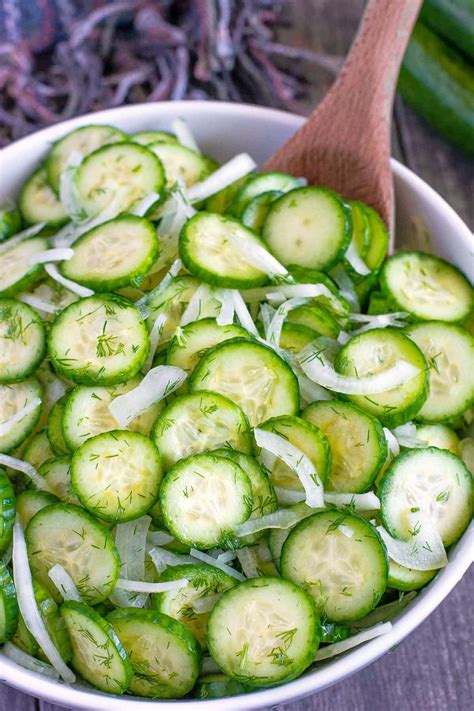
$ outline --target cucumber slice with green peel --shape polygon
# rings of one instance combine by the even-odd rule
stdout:
[[[59,193],[60,183],[60,177],[66,166],[71,153],[77,152],[85,156],[95,151],[102,146],[127,140],[127,135],[114,127],[106,125],[90,125],[76,129],[65,136],[54,144],[49,154],[46,162],[47,176],[48,182],[56,193]]]
[[[390,312],[390,306],[389,302],[385,296],[381,291],[373,291],[370,296],[367,308],[367,313],[370,315],[374,315],[385,314]]]
[[[11,639],[15,632],[18,624],[19,612],[16,595],[16,591],[12,577],[4,562],[0,560],[0,645]]]
[[[32,376],[22,382],[6,385],[0,385],[0,425],[19,415],[21,411],[35,400],[42,398],[42,388],[36,377]],[[0,452],[7,453],[19,446],[33,431],[40,417],[42,405],[40,404],[11,425],[6,433],[0,435]]]
[[[127,653],[111,624],[85,603],[73,601],[68,601],[61,605],[60,612],[70,638],[72,647],[71,665],[82,678],[96,688],[102,691],[115,694],[121,694],[128,690],[132,676],[132,667]]]
[[[321,482],[325,483],[331,469],[331,452],[328,440],[321,430],[310,422],[294,416],[283,416],[270,419],[260,426],[263,430],[275,433],[296,447],[307,456],[314,466]],[[281,460],[277,458],[270,473],[271,482],[277,487],[290,490],[305,491],[297,473]]]
[[[12,236],[16,234],[21,230],[22,222],[22,218],[20,212],[13,202],[8,202],[0,206],[0,243],[8,239]]]
[[[112,592],[120,571],[120,559],[111,535],[107,528],[82,508],[71,504],[54,504],[40,510],[34,515],[26,529],[26,539],[32,574],[50,593],[57,602],[61,602],[61,597],[48,575],[49,569],[56,564],[62,565],[72,578],[76,586],[86,602],[96,604],[106,599]]]
[[[179,241],[180,256],[187,269],[196,277],[209,284],[221,287],[243,289],[262,286],[268,282],[268,275],[255,267],[245,259],[247,246],[264,246],[257,235],[236,220],[227,216],[201,212],[190,218],[181,231]]]
[[[149,130],[145,131],[137,132],[130,135],[131,140],[142,145],[147,146],[153,143],[164,143],[177,144],[179,143],[177,137],[172,133],[167,131],[153,130]]]
[[[74,244],[74,254],[70,260],[61,263],[61,274],[72,280],[88,287],[97,292],[113,291],[126,286],[139,286],[158,258],[159,249],[156,231],[151,223],[144,218],[131,215],[124,215],[100,225],[81,236]]]
[[[152,595],[153,605],[160,612],[179,621],[188,628],[199,642],[203,650],[207,649],[206,632],[206,627],[210,612],[219,595],[237,584],[236,579],[228,575],[216,567],[202,563],[198,564],[185,564],[168,567],[160,577],[160,583],[188,578],[188,584],[178,589]],[[200,611],[199,604],[204,610]]]
[[[189,323],[181,329],[180,333],[171,339],[166,354],[166,363],[181,368],[191,374],[202,356],[207,350],[224,341],[237,337],[250,338],[249,333],[243,328],[235,324],[230,324],[222,326],[218,325],[215,319],[207,318]]]
[[[83,506],[98,518],[115,523],[129,521],[143,516],[156,502],[163,472],[160,454],[154,444],[145,436],[139,433],[122,430],[116,430],[91,437],[75,451],[71,463],[71,484]]]
[[[219,449],[212,453],[221,456],[226,457],[237,463],[249,478],[251,486],[253,503],[250,518],[258,518],[276,511],[278,507],[278,500],[272,483],[267,473],[255,458],[247,454],[230,449]],[[246,546],[251,546],[257,543],[264,535],[266,531],[260,531],[240,537],[240,543]]]
[[[16,507],[17,513],[20,518],[22,525],[26,527],[35,514],[42,509],[53,504],[60,503],[59,499],[54,495],[48,492],[30,489],[19,494],[16,501]]]
[[[19,205],[24,223],[30,225],[41,223],[46,223],[48,226],[57,228],[70,220],[62,203],[55,192],[48,183],[47,170],[42,166],[34,172],[24,185],[19,197]]]
[[[189,383],[189,391],[208,390],[222,394],[240,406],[248,418],[252,427],[268,419],[282,415],[295,415],[299,410],[299,388],[297,379],[289,365],[271,349],[260,343],[237,338],[218,345],[206,353],[194,371]]]
[[[429,512],[446,547],[457,541],[470,522],[473,511],[474,483],[471,475],[462,460],[446,450],[430,447],[425,449],[407,450],[394,459],[386,471],[379,485],[379,497],[381,501],[381,512],[383,523],[391,535],[402,540],[409,540],[411,535],[411,526],[408,515],[417,508]]]
[[[218,699],[243,694],[253,689],[242,683],[230,678],[223,674],[213,674],[204,676],[199,678],[194,690],[194,696],[199,699]]]
[[[387,445],[382,426],[377,419],[352,404],[335,400],[317,401],[309,405],[302,413],[302,417],[320,430],[328,440],[331,453],[331,466],[326,488],[331,491],[351,493],[361,493],[370,489],[387,457]]]
[[[313,298],[310,302],[316,305],[320,305],[337,320],[341,320],[344,325],[351,311],[351,307],[347,300],[341,295],[339,287],[335,283],[328,275],[318,270],[308,268],[296,265],[290,265],[288,268],[290,275],[300,284],[320,284],[326,287],[332,293],[332,297],[321,295]]]
[[[45,356],[46,348],[46,336],[44,326],[36,311],[27,305],[14,299],[0,299],[0,383],[11,383],[28,378],[36,369]]]
[[[314,331],[319,335],[336,339],[341,329],[335,318],[322,306],[317,306],[303,305],[289,311],[287,318],[287,322],[304,326]]]
[[[249,518],[253,505],[251,484],[249,478],[239,465],[229,459],[206,453],[201,453],[180,461],[165,475],[160,490],[160,506],[163,519],[168,530],[181,542],[192,547],[205,550],[219,546],[226,547],[235,527]]]
[[[293,323],[286,321],[283,325],[280,340],[280,347],[292,353],[297,353],[314,340],[317,339],[320,334],[304,325]]]
[[[55,456],[58,457],[70,455],[70,450],[65,440],[64,435],[63,425],[65,406],[67,398],[67,394],[65,394],[54,404],[49,414],[47,428],[47,436],[52,450]]]
[[[138,202],[154,192],[159,194],[163,190],[165,178],[163,167],[153,152],[138,144],[124,142],[102,147],[89,154],[82,162],[76,172],[74,181],[78,203],[87,217],[94,217],[120,195],[120,205],[116,212],[128,212]]]
[[[285,193],[301,186],[301,180],[292,176],[279,172],[272,172],[268,173],[260,173],[247,180],[236,196],[230,208],[230,212],[235,216],[241,218],[243,212],[252,200],[262,194],[271,191],[276,191]]]
[[[356,200],[351,200],[346,203],[350,209],[352,220],[352,237],[357,252],[361,259],[364,259],[368,252],[371,239],[371,232],[367,207],[366,205]],[[344,267],[348,268],[347,260]]]
[[[69,449],[73,452],[92,436],[113,430],[120,429],[120,425],[115,419],[109,409],[109,405],[115,398],[124,394],[137,387],[141,381],[141,376],[135,376],[125,383],[109,387],[97,387],[77,386],[67,393],[63,417],[63,430],[65,441]],[[164,406],[163,402],[156,402],[130,422],[127,429],[148,435],[154,422]]]
[[[350,213],[338,195],[324,188],[312,186],[298,188],[287,193],[272,204],[263,227],[262,236],[271,251],[284,266],[296,265],[323,271],[327,271],[342,258],[350,242],[352,229]],[[293,236],[290,240],[287,235]]]
[[[246,175],[245,176],[212,195],[205,201],[204,208],[207,212],[222,214],[229,212],[231,209],[232,203],[236,195],[252,176],[254,174]]]
[[[403,591],[417,590],[425,586],[437,574],[438,570],[424,571],[416,570],[400,565],[389,559],[389,574],[387,583],[387,587]]]
[[[386,427],[394,427],[405,423],[413,419],[421,409],[428,397],[429,387],[429,377],[428,364],[422,352],[415,343],[398,329],[389,327],[373,329],[353,337],[347,343],[339,352],[335,361],[335,370],[345,376],[361,378],[381,373],[403,360],[418,368],[418,374],[397,387],[385,392],[368,395],[340,395],[345,399],[349,400],[362,409],[378,418]]]
[[[160,414],[153,428],[152,438],[160,452],[165,469],[169,469],[179,460],[195,454],[225,446],[248,453],[252,453],[253,441],[251,432],[247,419],[239,406],[226,397],[213,392],[198,391],[193,393],[177,397]]]
[[[0,297],[7,297],[14,296],[39,280],[44,273],[42,264],[31,264],[31,259],[36,254],[48,249],[48,241],[42,237],[34,237],[15,244],[15,245],[0,254]]]
[[[201,653],[199,645],[189,630],[181,623],[156,611],[132,608],[113,611],[108,617],[130,658],[133,672],[129,692],[138,696],[153,698],[181,698],[191,691],[199,675]]]
[[[360,204],[367,218],[369,227],[369,239],[367,248],[364,252],[363,257],[364,261],[371,272],[375,272],[379,270],[388,252],[389,240],[389,234],[386,226],[379,214],[372,208],[365,204]]]
[[[13,644],[27,654],[36,657],[39,655],[39,646],[35,639],[31,634],[25,624],[22,616],[19,613],[17,627],[11,640]]]
[[[4,469],[0,468],[0,554],[6,551],[11,542],[15,515],[15,495],[13,487]]]
[[[351,633],[351,628],[345,625],[340,625],[326,621],[322,621],[321,626],[321,643],[330,644],[338,642],[347,639]]]
[[[209,618],[207,637],[210,653],[224,673],[236,680],[254,687],[272,685],[288,681],[300,675],[314,660],[320,637],[320,627],[318,615],[309,596],[290,581],[275,577],[263,577],[247,581],[227,591],[215,606]]]
[[[160,141],[148,145],[147,148],[157,156],[163,166],[166,180],[166,187],[170,188],[178,181],[182,181],[187,188],[202,180],[212,172],[208,158],[196,152],[177,143],[165,143]]]
[[[272,203],[284,194],[282,191],[272,190],[258,195],[251,199],[242,212],[240,218],[244,225],[258,234],[260,233],[269,210]]]
[[[71,460],[67,457],[63,457],[56,459],[51,459],[42,464],[38,472],[45,480],[49,488],[53,494],[65,503],[71,503],[81,505],[71,485],[71,472],[70,474]]]
[[[381,272],[380,281],[383,292],[393,305],[393,309],[406,311],[416,320],[423,321],[438,320],[461,323],[467,319],[474,307],[474,291],[467,279],[455,266],[435,256],[417,252],[400,252],[390,257],[385,263]]]
[[[385,547],[375,528],[369,522],[352,514],[333,510],[318,512],[300,522],[290,533],[281,551],[281,573],[308,592],[323,615],[332,622],[346,622],[359,619],[376,607],[387,586],[388,560]]]
[[[155,321],[162,313],[166,314],[166,320],[161,335],[161,343],[167,342],[174,334],[180,322],[182,316],[189,302],[200,284],[198,280],[193,277],[187,275],[174,277],[170,284],[164,288],[158,287],[148,294],[147,305],[150,311],[150,315],[147,321],[148,327],[151,330]],[[215,299],[215,313],[209,315],[206,311],[206,304],[200,311],[200,318],[204,318],[211,315],[215,316],[219,313],[220,303]],[[213,308],[212,304],[208,305]]]
[[[460,440],[456,433],[446,425],[439,424],[431,425],[417,425],[416,430],[416,438],[425,442],[427,446],[432,446],[450,451],[454,455],[459,456],[459,448]]]
[[[62,311],[53,324],[49,335],[48,348],[51,360],[58,373],[78,384],[109,386],[124,382],[138,373],[145,362],[149,349],[149,338],[145,323],[139,311],[130,301],[113,294],[105,294],[88,297],[72,304]]]
[[[474,362],[474,338],[462,328],[452,324],[441,322],[430,321],[423,323],[415,324],[405,329],[405,333],[414,341],[423,353],[429,366],[429,396],[416,415],[417,420],[428,423],[436,423],[454,419],[468,409],[474,402],[474,370],[472,366]]]
[[[288,537],[291,530],[295,527],[296,523],[295,524],[285,529],[272,529],[269,531],[268,542],[269,548],[274,562],[278,569],[280,568],[280,558],[283,545]],[[286,509],[296,513],[300,520],[307,518],[315,513],[315,509],[308,506],[303,502],[301,502],[290,506]]]

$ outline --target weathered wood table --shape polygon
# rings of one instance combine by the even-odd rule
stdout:
[[[470,711],[474,705],[473,643],[474,609],[472,598],[474,573],[471,569],[445,602],[407,639],[388,655],[353,677],[313,697],[286,705],[284,710],[299,711]],[[393,135],[393,154],[423,178],[449,202],[468,224],[474,225],[474,163],[433,133],[410,109],[397,99]],[[365,0],[288,0],[287,14],[292,29],[282,29],[281,37],[289,44],[341,55],[346,53],[363,10]],[[0,711],[64,711],[59,708],[35,699],[0,684]],[[307,110],[311,108],[331,83],[332,76],[306,62],[300,69],[314,88],[307,102]],[[111,698],[110,710],[114,707]]]

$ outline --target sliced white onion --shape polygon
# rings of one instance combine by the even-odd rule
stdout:
[[[395,428],[394,427],[393,434],[397,440],[399,445],[408,448],[424,448],[427,446],[427,442],[418,438],[417,436],[416,427],[411,421]]]
[[[360,256],[357,251],[357,250],[353,237],[344,255],[345,260],[349,263],[357,274],[364,276],[368,275],[370,271],[366,264]]]
[[[264,247],[252,239],[248,238],[242,234],[237,236],[229,232],[226,239],[241,257],[244,261],[271,277],[278,276],[288,276],[288,272],[286,268],[278,262],[274,256]]]
[[[268,343],[278,348],[280,344],[281,333],[284,321],[285,321],[290,311],[309,302],[307,298],[296,297],[288,300],[281,304],[277,309],[269,325],[268,330],[266,330],[266,339]]]
[[[152,365],[154,357],[161,340],[165,325],[168,319],[168,312],[162,311],[157,317],[149,334],[150,346],[148,355],[142,368],[142,373],[148,373]]]
[[[301,370],[300,368],[295,368],[291,362],[293,368],[299,383],[300,393],[303,400],[308,404],[309,404],[317,400],[333,400],[333,394],[307,377]]]
[[[422,510],[408,513],[410,525],[414,534],[408,542],[394,538],[381,525],[376,528],[386,546],[389,557],[400,565],[417,570],[432,570],[441,568],[446,566],[448,562],[447,555],[438,530],[430,515]]]
[[[374,492],[370,492],[359,494],[332,492],[324,492],[324,498],[325,502],[336,506],[348,506],[352,508],[356,511],[370,511],[380,509],[380,501]]]
[[[3,646],[1,650],[4,656],[19,665],[29,670],[54,679],[59,679],[60,675],[53,666],[39,660],[25,652],[11,642],[6,642]]]
[[[248,548],[242,548],[235,553],[237,553],[237,557],[242,568],[244,575],[248,578],[255,578],[260,576],[257,569],[258,562],[255,553],[252,549]]]
[[[203,283],[195,291],[182,315],[179,325],[182,327],[192,322],[199,320],[200,316],[203,311],[203,303],[205,304],[210,300],[216,298],[213,289],[208,285]]]
[[[56,265],[48,263],[44,265],[46,271],[51,278],[82,298],[88,297],[93,295],[94,291],[75,282],[61,275]]]
[[[305,501],[306,495],[304,492],[288,489],[281,487],[274,487],[277,497],[279,503],[283,505],[289,505]]]
[[[160,195],[156,192],[152,192],[134,205],[130,212],[135,216],[144,217],[147,213],[159,199]]]
[[[235,528],[235,533],[240,537],[271,528],[280,529],[286,529],[292,527],[301,520],[301,515],[289,509],[281,509],[277,511],[257,518],[249,519]]]
[[[122,427],[127,427],[129,423],[153,404],[158,402],[176,390],[183,383],[187,376],[185,371],[174,366],[166,366],[162,365],[151,369],[137,387],[126,393],[113,399],[109,405],[109,410],[113,416]]]
[[[33,294],[28,293],[24,292],[24,293],[19,294],[16,298],[26,304],[39,311],[44,313],[55,314],[61,311],[61,307],[57,305],[39,298]]]
[[[162,546],[167,544],[175,540],[173,536],[164,531],[149,531],[147,535],[147,544],[154,546]]]
[[[257,445],[270,452],[281,460],[296,473],[306,493],[306,504],[312,508],[322,508],[324,505],[324,491],[320,478],[314,465],[304,453],[297,447],[279,435],[273,432],[269,432],[259,428],[255,428],[254,434]]]
[[[134,304],[138,308],[144,319],[148,318],[149,314],[148,302],[164,291],[172,282],[182,268],[183,267],[181,259],[176,259],[171,266],[169,270],[158,285],[150,292],[146,294]]]
[[[241,326],[254,336],[259,336],[258,331],[244,300],[241,294],[238,290],[231,290],[234,304],[234,308]]]
[[[396,457],[400,452],[400,446],[398,441],[394,434],[387,428],[383,427],[384,436],[387,442],[387,445],[392,457]]]
[[[148,582],[119,578],[116,583],[115,587],[129,592],[150,593],[158,593],[171,591],[180,589],[186,586],[189,582],[188,578],[184,578],[167,582],[158,583]]]
[[[32,400],[26,404],[6,421],[0,423],[0,436],[3,436],[9,432],[12,428],[16,424],[22,420],[41,406],[42,400],[38,397]]]
[[[360,302],[351,279],[345,270],[341,263],[338,263],[333,269],[330,274],[330,275],[339,287],[341,296],[346,299],[355,311],[360,312]]]
[[[56,564],[48,570],[48,575],[62,596],[64,600],[74,600],[80,602],[82,601],[82,597],[69,573],[60,564]]]
[[[221,562],[224,563],[228,563],[235,559],[237,556],[236,552],[232,551],[228,551],[220,553],[215,557]],[[210,552],[214,554],[214,551]]]
[[[27,239],[31,238],[40,232],[46,225],[46,223],[38,223],[16,234],[16,235],[1,243],[0,244],[0,255],[10,250],[15,247],[20,243]]]
[[[48,411],[49,411],[56,402],[65,394],[66,390],[65,384],[58,378],[54,377],[45,385],[44,390],[44,404]]]
[[[346,651],[363,643],[385,634],[389,632],[392,628],[392,624],[389,622],[378,624],[346,639],[326,646],[319,649],[315,657],[316,662],[336,656]]]
[[[147,537],[151,520],[150,516],[145,515],[133,521],[117,524],[115,531],[115,543],[121,562],[121,577],[133,580],[143,580],[145,576],[145,558]],[[112,603],[119,607],[144,607],[148,599],[148,593],[136,594],[132,595],[127,591],[116,586],[110,596]]]
[[[215,593],[217,594],[206,595],[202,597],[197,598],[192,601],[192,608],[197,614],[201,614],[211,612],[215,605],[219,601],[223,594],[224,593]]]
[[[240,581],[244,581],[247,579],[237,571],[232,568],[232,567],[220,562],[220,561],[207,554],[192,548],[191,548],[190,552],[191,556],[206,563],[219,569],[231,576]]]
[[[350,539],[352,538],[354,534],[354,530],[348,526],[344,524],[340,524],[337,529],[345,536]]]
[[[19,609],[26,627],[35,639],[50,662],[67,684],[75,682],[75,676],[62,659],[51,639],[39,611],[35,598],[23,528],[18,517],[14,523],[13,536],[13,574]]]
[[[60,182],[59,197],[67,215],[75,222],[80,222],[83,213],[78,202],[75,186],[75,178],[77,170],[83,159],[83,155],[78,150],[73,150],[69,155],[66,162],[65,167],[60,176]]]
[[[67,248],[56,248],[54,249],[46,250],[33,254],[29,259],[29,264],[39,264],[53,262],[57,262],[66,261],[72,258],[74,254],[74,250]]]
[[[236,156],[217,170],[204,180],[191,186],[188,190],[188,199],[192,202],[196,202],[201,201],[226,188],[252,171],[256,168],[256,163],[248,154],[243,153]]]
[[[22,472],[30,479],[37,489],[41,489],[50,493],[54,493],[49,487],[43,477],[39,475],[35,467],[28,462],[19,459],[12,456],[0,453],[0,465]]]
[[[260,561],[269,562],[273,560],[272,554],[269,547],[267,540],[261,540],[254,548],[257,558]]]
[[[371,627],[377,623],[390,621],[406,607],[417,595],[417,591],[410,591],[398,599],[390,603],[377,607],[362,618],[351,625],[351,629],[363,629]]]
[[[149,550],[148,553],[159,573],[163,572],[164,569],[169,566],[173,566],[185,564],[198,564],[196,559],[190,556],[177,554],[162,548],[154,547]]]
[[[200,154],[200,150],[196,141],[186,121],[182,118],[178,117],[172,121],[171,127],[181,145],[194,151]]]
[[[215,298],[222,304],[216,320],[218,325],[222,326],[232,324],[234,320],[234,301],[231,289],[219,288],[215,290]]]

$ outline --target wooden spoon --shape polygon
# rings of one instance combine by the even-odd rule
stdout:
[[[390,130],[392,107],[400,65],[414,24],[423,0],[368,0],[361,24],[346,61],[334,85],[300,130],[264,164],[263,171],[278,170],[297,176],[304,176],[309,182],[331,187],[347,199],[358,199],[369,204],[380,213],[392,233],[393,219],[393,187],[390,166]]]

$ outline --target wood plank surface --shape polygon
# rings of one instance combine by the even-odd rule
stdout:
[[[294,711],[469,711],[473,708],[474,692],[472,661],[474,657],[473,629],[474,625],[474,607],[472,600],[474,573],[472,569],[430,618],[392,652],[358,674],[333,687],[307,699],[296,701],[276,708]],[[397,99],[392,140],[394,156],[405,163],[438,191],[470,225],[474,225],[474,167],[472,161],[439,137],[401,101]],[[364,0],[287,0],[286,17],[291,27],[281,28],[281,39],[287,43],[333,54],[346,54],[364,7]],[[64,711],[57,707],[0,685],[0,711]],[[332,75],[305,61],[300,69],[313,87],[301,109],[308,113],[331,84]],[[113,698],[109,709],[113,710]],[[225,711],[225,700],[221,709]]]

